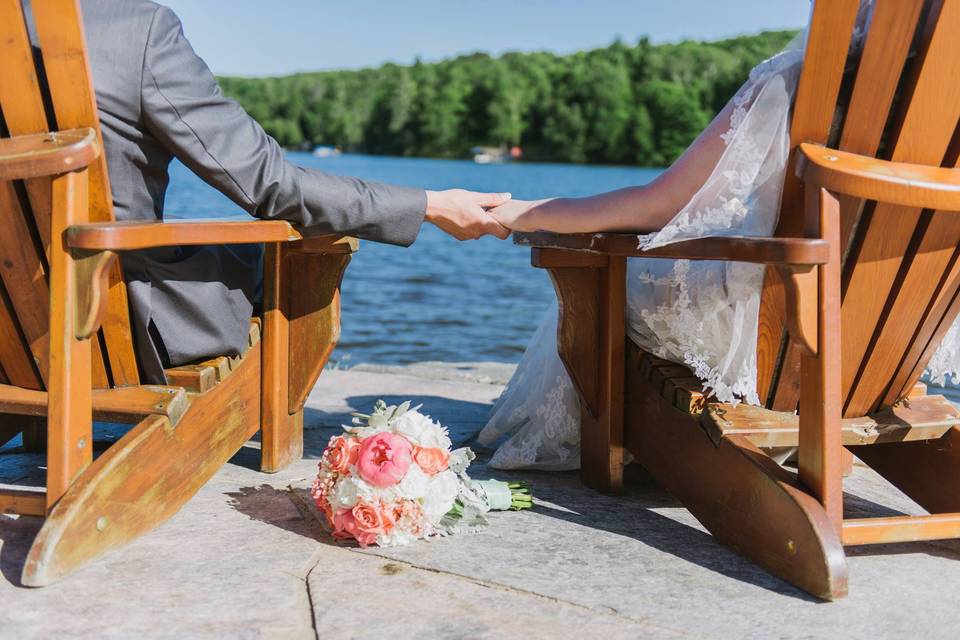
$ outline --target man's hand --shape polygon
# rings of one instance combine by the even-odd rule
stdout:
[[[510,235],[510,230],[504,227],[488,213],[485,209],[500,206],[509,201],[511,197],[510,193],[494,194],[479,193],[458,189],[439,191],[427,191],[427,203],[426,220],[452,236],[459,240],[473,240],[488,234],[504,240]]]

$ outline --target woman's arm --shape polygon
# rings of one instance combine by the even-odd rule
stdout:
[[[733,104],[729,103],[713,121],[669,168],[648,185],[631,187],[583,198],[559,198],[535,201],[513,200],[489,212],[503,225],[515,231],[547,230],[562,233],[578,233],[612,231],[653,232],[663,227],[687,204],[706,181],[719,161],[726,146],[721,136],[729,130]]]

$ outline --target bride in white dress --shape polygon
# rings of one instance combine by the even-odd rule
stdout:
[[[789,150],[789,117],[803,59],[805,38],[802,34],[784,51],[754,68],[747,82],[687,151],[653,183],[586,198],[511,202],[491,212],[507,227],[518,231],[547,230],[566,233],[660,229],[641,237],[641,246],[649,248],[698,237],[731,235],[770,236],[775,229]],[[756,371],[757,326],[764,267],[739,263],[635,258],[629,261],[627,279],[627,324],[630,340],[655,355],[689,366],[720,401],[758,403]],[[580,408],[576,393],[556,351],[557,311],[555,306],[545,317],[478,439],[480,445],[497,447],[490,464],[496,468],[576,469],[579,465]],[[935,379],[956,374],[960,345],[960,322],[951,329],[932,360],[929,372]],[[861,27],[870,18],[874,0],[862,0],[859,19]]]

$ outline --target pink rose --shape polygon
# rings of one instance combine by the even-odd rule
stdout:
[[[402,436],[386,432],[382,432],[368,437],[362,441],[358,455],[357,466],[360,475],[365,481],[378,488],[384,488],[397,484],[406,474],[411,462],[411,446],[408,440]]]
[[[449,465],[449,453],[443,449],[437,448],[426,448],[415,446],[412,453],[413,459],[425,474],[429,476],[435,475],[447,469]]]
[[[331,440],[326,452],[327,460],[332,470],[343,475],[349,475],[349,469],[350,465],[356,464],[360,447],[359,441],[355,438],[349,438],[342,436],[337,436]]]
[[[354,539],[364,548],[376,542],[377,533],[366,533],[359,530],[352,510],[348,509],[342,509],[334,512],[332,523],[334,531],[333,536],[338,539]]]

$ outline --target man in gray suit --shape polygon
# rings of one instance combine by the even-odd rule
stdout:
[[[174,157],[249,213],[257,217],[285,219],[302,226],[402,246],[413,244],[424,218],[460,240],[491,234],[504,239],[509,233],[485,211],[508,200],[509,194],[481,194],[458,190],[430,192],[336,176],[289,164],[279,146],[237,103],[223,96],[210,70],[184,37],[178,17],[169,9],[146,0],[81,0],[82,10],[117,219],[162,218],[169,164]],[[129,290],[133,331],[143,376],[147,382],[164,383],[164,368],[220,354],[235,354],[243,351],[260,274],[260,248],[211,246],[162,249],[123,254],[123,264]]]

